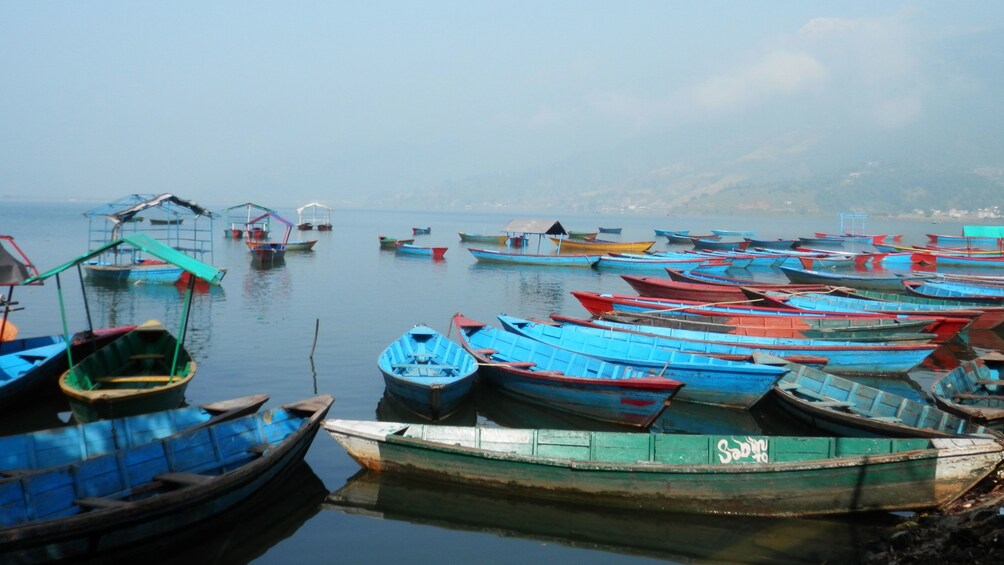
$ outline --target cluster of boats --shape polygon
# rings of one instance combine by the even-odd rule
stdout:
[[[926,393],[896,388],[894,379],[930,360],[940,345],[964,337],[970,329],[997,330],[1004,321],[1004,279],[994,275],[955,275],[937,270],[888,276],[889,287],[877,285],[889,273],[810,269],[795,255],[802,267],[783,267],[788,284],[722,276],[719,263],[733,264],[751,251],[712,251],[697,264],[662,269],[665,276],[621,275],[637,295],[573,291],[591,319],[556,313],[539,320],[499,314],[497,326],[455,313],[445,335],[423,324],[409,329],[383,349],[377,361],[388,393],[424,423],[325,419],[334,399],[326,394],[262,411],[268,396],[258,395],[179,409],[198,365],[184,347],[188,307],[176,336],[157,323],[21,339],[6,318],[15,308],[13,286],[38,283],[120,245],[132,246],[189,273],[189,297],[196,280],[219,281],[224,273],[143,234],[126,234],[102,248],[41,274],[19,250],[0,247],[0,284],[12,288],[0,305],[0,406],[14,405],[44,390],[60,389],[70,403],[76,426],[0,438],[0,558],[21,562],[88,557],[189,528],[236,505],[290,474],[323,427],[361,465],[374,471],[506,489],[507,494],[628,509],[773,516],[803,516],[935,508],[957,499],[997,468],[1004,457],[1004,356],[998,353],[963,362],[937,379]],[[689,403],[746,411],[769,396],[797,420],[820,431],[813,436],[645,433],[666,413]],[[623,431],[503,428],[441,425],[482,385],[544,409],[604,423]],[[551,236],[560,223],[509,225],[507,232]],[[566,233],[555,242],[561,246],[604,245],[604,241],[568,239]],[[412,253],[413,240],[391,240],[397,253]],[[874,256],[840,265],[876,265]]]
[[[965,338],[970,329],[996,331],[1004,320],[1004,278],[994,275],[955,275],[932,268],[920,272],[886,273],[879,266],[889,255],[959,252],[933,249],[858,254],[838,251],[824,271],[806,268],[828,256],[821,251],[781,251],[778,243],[773,250],[707,251],[709,258],[732,265],[741,259],[777,268],[790,282],[761,282],[724,276],[715,266],[662,267],[664,277],[620,275],[638,295],[573,292],[592,319],[553,314],[545,321],[498,315],[499,328],[455,313],[447,336],[418,325],[393,342],[378,358],[387,393],[429,424],[329,420],[323,425],[362,466],[374,470],[525,490],[540,498],[601,501],[612,506],[667,510],[785,516],[932,508],[956,499],[997,468],[1002,459],[1004,411],[1004,355],[990,354],[960,364],[940,376],[926,393],[897,384],[898,378],[929,360],[943,343]],[[769,395],[792,417],[820,431],[819,437],[721,436],[447,426],[435,424],[456,412],[475,386],[484,386],[550,410],[643,431],[679,403],[698,403],[745,411]],[[816,235],[836,241],[867,241],[864,237]],[[470,249],[473,254],[515,255],[519,253]],[[866,236],[871,245],[899,236]],[[584,239],[572,246],[603,244]],[[662,254],[633,256],[639,262]],[[782,265],[792,259],[801,267]]]

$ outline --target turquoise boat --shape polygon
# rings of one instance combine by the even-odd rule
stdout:
[[[0,483],[0,540],[0,562],[101,561],[101,554],[158,540],[173,533],[195,529],[258,493],[268,485],[288,478],[303,459],[334,399],[329,396],[319,396],[240,418],[229,420],[67,465],[61,465]]]
[[[417,425],[402,423],[331,419],[322,426],[363,467],[380,472],[405,474],[439,481],[472,484],[545,499],[643,510],[775,516],[806,516],[877,511],[919,510],[938,507],[957,499],[994,470],[1001,461],[1004,447],[993,438],[858,438],[657,434]]]
[[[598,359],[610,363],[646,370],[681,381],[686,385],[678,396],[680,400],[738,408],[749,408],[770,391],[774,384],[787,369],[754,364],[749,362],[733,361],[666,348],[653,343],[630,345],[621,340],[606,339],[585,334],[566,331],[562,327],[536,323],[500,314],[499,319],[507,331],[547,346]]]
[[[0,437],[0,479],[20,476],[33,471],[78,462],[119,450],[126,449],[177,434],[254,413],[268,400],[268,395],[258,394],[224,401],[133,416],[8,436]]]
[[[647,428],[657,419],[684,385],[678,381],[580,355],[575,355],[492,327],[456,314],[451,322],[463,347],[475,357],[481,367],[480,378],[507,394],[554,410],[614,424]]]
[[[432,328],[419,324],[406,332],[386,348],[378,358],[378,366],[383,374],[386,390],[412,412],[428,420],[435,421],[449,417],[467,400],[474,384],[477,367],[475,359],[463,349]]]

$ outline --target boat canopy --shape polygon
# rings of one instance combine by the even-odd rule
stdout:
[[[313,202],[305,205],[297,209],[297,213],[300,214],[304,211],[311,208],[323,210],[331,212],[331,208],[317,202]]]
[[[245,226],[251,227],[265,219],[270,218],[275,219],[286,226],[285,232],[281,244],[286,245],[288,241],[292,228],[296,227],[290,222],[276,213],[271,211],[267,211],[257,217],[246,222]]]
[[[567,233],[559,221],[555,220],[525,219],[513,219],[501,229],[504,233],[517,234],[552,235],[567,235]]]
[[[963,226],[963,236],[967,237],[1004,238],[1004,226]]]
[[[125,235],[121,238],[104,245],[49,271],[25,280],[20,284],[30,284],[34,282],[44,280],[69,268],[84,262],[122,244],[127,244],[137,249],[183,269],[188,272],[215,285],[219,284],[224,276],[225,272],[176,250],[145,234],[138,233]]]

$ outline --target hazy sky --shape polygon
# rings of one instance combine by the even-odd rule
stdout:
[[[364,201],[363,194],[410,191],[470,177],[522,170],[641,138],[700,128],[703,124],[742,123],[778,106],[796,109],[810,119],[886,131],[916,125],[955,99],[984,100],[999,126],[1004,2],[623,1],[292,1],[57,2],[0,0],[0,196],[29,194],[43,198],[86,197],[109,201],[125,194],[170,192],[208,204],[254,200],[272,206],[299,205],[312,199],[333,204]],[[965,45],[966,64],[956,64],[951,50]]]

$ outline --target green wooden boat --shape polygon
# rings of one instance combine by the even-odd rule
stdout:
[[[157,321],[148,321],[85,358],[65,372],[59,379],[60,389],[67,398],[75,420],[82,423],[102,419],[122,417],[176,408],[183,402],[186,388],[196,372],[197,365],[177,339]]]
[[[375,471],[398,473],[504,489],[508,493],[547,499],[582,502],[631,509],[780,516],[800,516],[933,508],[955,500],[998,467],[1004,446],[990,437],[915,439],[693,435],[442,426],[332,419],[323,425],[360,465]]]

